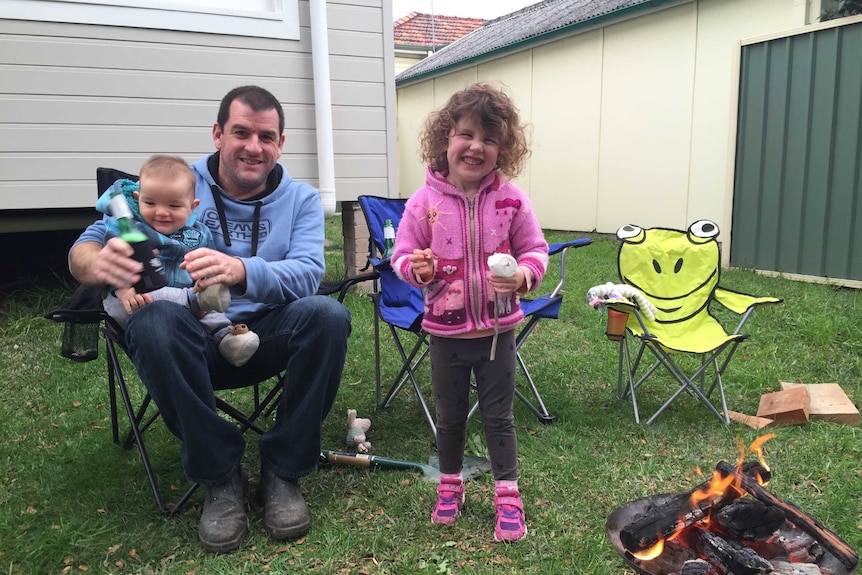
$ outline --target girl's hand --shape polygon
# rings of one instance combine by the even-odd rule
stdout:
[[[433,278],[434,272],[434,255],[430,247],[423,250],[415,249],[412,254],[408,255],[408,260],[410,261],[412,270],[416,277],[423,283],[427,283]]]
[[[507,277],[497,276],[488,271],[488,280],[495,293],[506,296],[518,291],[521,287],[526,285],[526,280],[525,269],[519,266],[511,277]]]

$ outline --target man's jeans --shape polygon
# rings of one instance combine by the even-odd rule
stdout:
[[[238,469],[244,449],[243,435],[237,425],[217,414],[210,372],[240,375],[248,370],[273,375],[286,370],[286,377],[274,424],[260,440],[260,457],[282,478],[297,478],[311,473],[317,465],[321,444],[321,425],[333,404],[339,385],[351,327],[350,314],[338,301],[325,296],[310,296],[276,308],[264,316],[247,324],[260,338],[260,348],[243,368],[233,367],[221,357],[214,340],[188,309],[171,302],[155,301],[132,314],[126,330],[126,342],[138,374],[157,406],[169,430],[182,441],[181,454],[184,470],[190,480],[207,485],[218,484],[228,479]]]

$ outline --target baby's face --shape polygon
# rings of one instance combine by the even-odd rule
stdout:
[[[146,222],[156,230],[164,235],[168,235],[182,228],[199,202],[194,196],[194,183],[185,178],[170,178],[163,176],[145,176],[140,179],[140,191],[136,194],[141,215]]]

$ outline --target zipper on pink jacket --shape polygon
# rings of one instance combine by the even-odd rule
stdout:
[[[468,269],[473,268],[473,264],[477,261],[476,250],[476,242],[474,209],[476,196],[471,199],[467,199],[470,236],[470,244],[468,265]],[[475,269],[471,275],[471,280],[473,287],[473,300],[474,316],[476,324],[475,329],[481,329],[482,325],[481,306],[480,301],[481,297],[479,283],[476,276]]]

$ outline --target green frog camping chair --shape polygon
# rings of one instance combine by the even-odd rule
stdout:
[[[642,386],[656,371],[669,373],[677,384],[671,395],[645,422],[650,425],[680,394],[687,393],[697,398],[717,417],[726,424],[730,422],[722,379],[722,375],[733,357],[738,345],[749,336],[740,332],[756,307],[781,302],[778,298],[753,296],[719,287],[720,265],[719,228],[713,221],[699,219],[685,231],[660,228],[643,229],[633,225],[625,225],[616,232],[621,241],[618,253],[618,268],[622,290],[630,297],[616,298],[607,304],[608,309],[628,313],[625,332],[619,341],[618,379],[617,394],[620,399],[631,398],[636,422],[640,423],[638,393]],[[741,317],[734,330],[729,333],[709,310],[714,301]],[[651,355],[656,361],[650,365],[643,360]],[[630,346],[639,348],[633,356]]]

